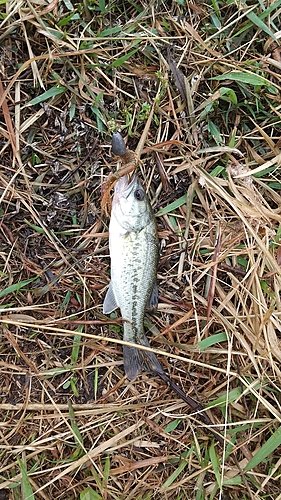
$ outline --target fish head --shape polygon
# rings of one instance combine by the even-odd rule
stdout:
[[[112,208],[112,214],[122,228],[126,231],[140,231],[151,222],[154,218],[149,200],[143,187],[138,177],[134,175],[131,179],[126,175],[119,179],[115,186]]]

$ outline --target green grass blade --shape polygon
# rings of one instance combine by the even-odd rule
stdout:
[[[229,391],[229,393],[223,395],[218,398],[210,403],[207,404],[206,407],[211,406],[225,406],[226,402],[230,403],[236,400],[241,394],[241,388],[239,387]]]
[[[83,440],[83,438],[76,422],[76,419],[74,411],[70,401],[68,402],[70,421],[72,430],[75,442],[75,449],[72,455],[69,459],[69,461],[73,462],[83,456],[85,451]]]
[[[22,476],[21,486],[22,494],[22,500],[35,500],[35,498],[33,494],[33,492],[26,470],[24,463],[18,458],[18,462],[19,466]]]
[[[221,488],[221,479],[220,466],[220,462],[216,453],[214,442],[212,442],[212,443],[209,450],[210,457],[217,482],[220,488]]]
[[[181,460],[179,465],[177,468],[169,477],[164,483],[162,487],[162,490],[164,490],[170,487],[181,473],[185,468],[188,464],[188,460],[187,460],[191,452],[191,450],[188,450],[190,451],[186,453],[184,459]]]
[[[242,477],[240,476],[234,476],[236,477],[226,479],[223,481],[223,485],[241,485],[242,483]]]
[[[105,4],[105,0],[99,0],[99,7],[102,14],[104,14],[106,10]]]
[[[179,207],[185,204],[187,200],[187,196],[186,194],[184,195],[168,205],[162,209],[161,209],[155,214],[157,217],[168,214],[168,213],[173,211]]]
[[[111,27],[107,29],[104,30],[97,35],[97,38],[102,38],[111,36],[121,32],[123,28],[121,27],[123,26],[114,26],[116,27]]]
[[[29,222],[29,221],[25,219],[24,222],[35,231],[41,234],[45,234],[45,230],[41,227],[33,224]]]
[[[119,58],[113,62],[112,66],[116,68],[116,67],[120,66],[135,54],[139,49],[140,48],[136,48],[123,56]]]
[[[77,330],[78,333],[77,333],[74,335],[72,351],[71,358],[71,362],[74,366],[76,364],[78,359],[80,347],[81,339],[81,335],[79,334],[83,332],[83,325],[80,325]]]
[[[181,421],[182,423],[182,419],[177,419],[173,420],[165,427],[164,432],[167,433],[174,431],[178,426]]]
[[[270,84],[267,79],[264,78],[256,74],[252,73],[237,71],[230,71],[232,72],[226,74],[220,75],[217,76],[212,78],[212,80],[224,81],[225,80],[233,80],[241,83],[260,86],[264,85],[268,85]]]
[[[218,127],[210,120],[209,119],[207,123],[208,125],[208,131],[214,140],[216,144],[220,146],[223,145],[223,140]]]
[[[95,362],[96,368],[95,366],[94,375],[94,399],[97,399],[98,385],[99,376],[98,359],[96,359]]]
[[[248,463],[245,468],[246,469],[243,470],[248,471],[252,469],[262,462],[262,461],[266,459],[266,457],[275,451],[277,447],[281,445],[281,425],[258,451]]]
[[[72,406],[70,400],[68,403],[70,420],[71,422],[71,427],[73,431],[75,439],[76,442],[79,447],[83,446],[83,439],[78,426],[77,427],[76,421],[75,414]]]
[[[218,343],[227,341],[227,335],[223,332],[221,333],[219,333],[206,338],[199,342],[198,345],[199,349],[203,350],[213,345]]]
[[[247,14],[248,19],[255,25],[264,32],[271,37],[276,41],[277,41],[275,36],[274,34],[266,24],[252,11]]]
[[[103,478],[105,487],[107,485],[109,480],[110,474],[110,464],[111,466],[110,458],[108,455],[105,460],[104,469]]]
[[[38,104],[47,100],[53,97],[64,93],[67,89],[67,88],[63,86],[58,86],[60,87],[54,87],[48,90],[42,94],[31,100],[28,104],[28,106],[30,106]]]
[[[33,277],[35,278],[28,279],[11,285],[0,292],[0,298],[1,298],[11,293],[16,292],[17,292],[22,288],[39,278],[37,277]]]
[[[90,487],[88,487],[80,493],[80,499],[78,500],[102,500],[102,497]]]
[[[74,6],[72,4],[70,0],[64,0],[65,7],[70,11],[73,11],[74,10]]]

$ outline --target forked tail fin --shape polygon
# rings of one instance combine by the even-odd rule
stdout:
[[[164,373],[162,367],[155,354],[152,352],[141,350],[136,347],[134,347],[123,345],[123,350],[124,368],[127,378],[131,381],[135,379],[141,369],[147,370],[149,372],[157,374],[161,374]],[[146,337],[142,337],[142,346],[150,347],[149,343]]]

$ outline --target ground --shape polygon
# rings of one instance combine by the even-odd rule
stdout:
[[[281,301],[281,237],[280,110],[281,97],[280,0],[262,2],[179,1],[147,2],[43,0],[2,1],[0,8],[1,71],[0,176],[1,218],[0,224],[1,302],[0,365],[0,499],[91,500],[280,499],[281,452]],[[114,130],[120,131],[127,145],[140,159],[138,172],[148,192],[156,218],[160,245],[158,272],[159,305],[157,314],[145,317],[146,332],[167,374],[189,395],[201,403],[224,440],[223,446],[189,406],[158,378],[144,371],[131,383],[124,376],[122,361],[122,320],[118,311],[107,318],[101,310],[110,277],[108,241],[108,217],[101,208],[102,187],[108,175],[117,168],[118,159],[111,153],[111,137]]]

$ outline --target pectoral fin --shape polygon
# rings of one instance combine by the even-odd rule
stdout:
[[[103,305],[103,313],[105,314],[109,314],[119,307],[118,303],[117,302],[113,291],[112,282],[110,282],[109,287],[106,294]]]

